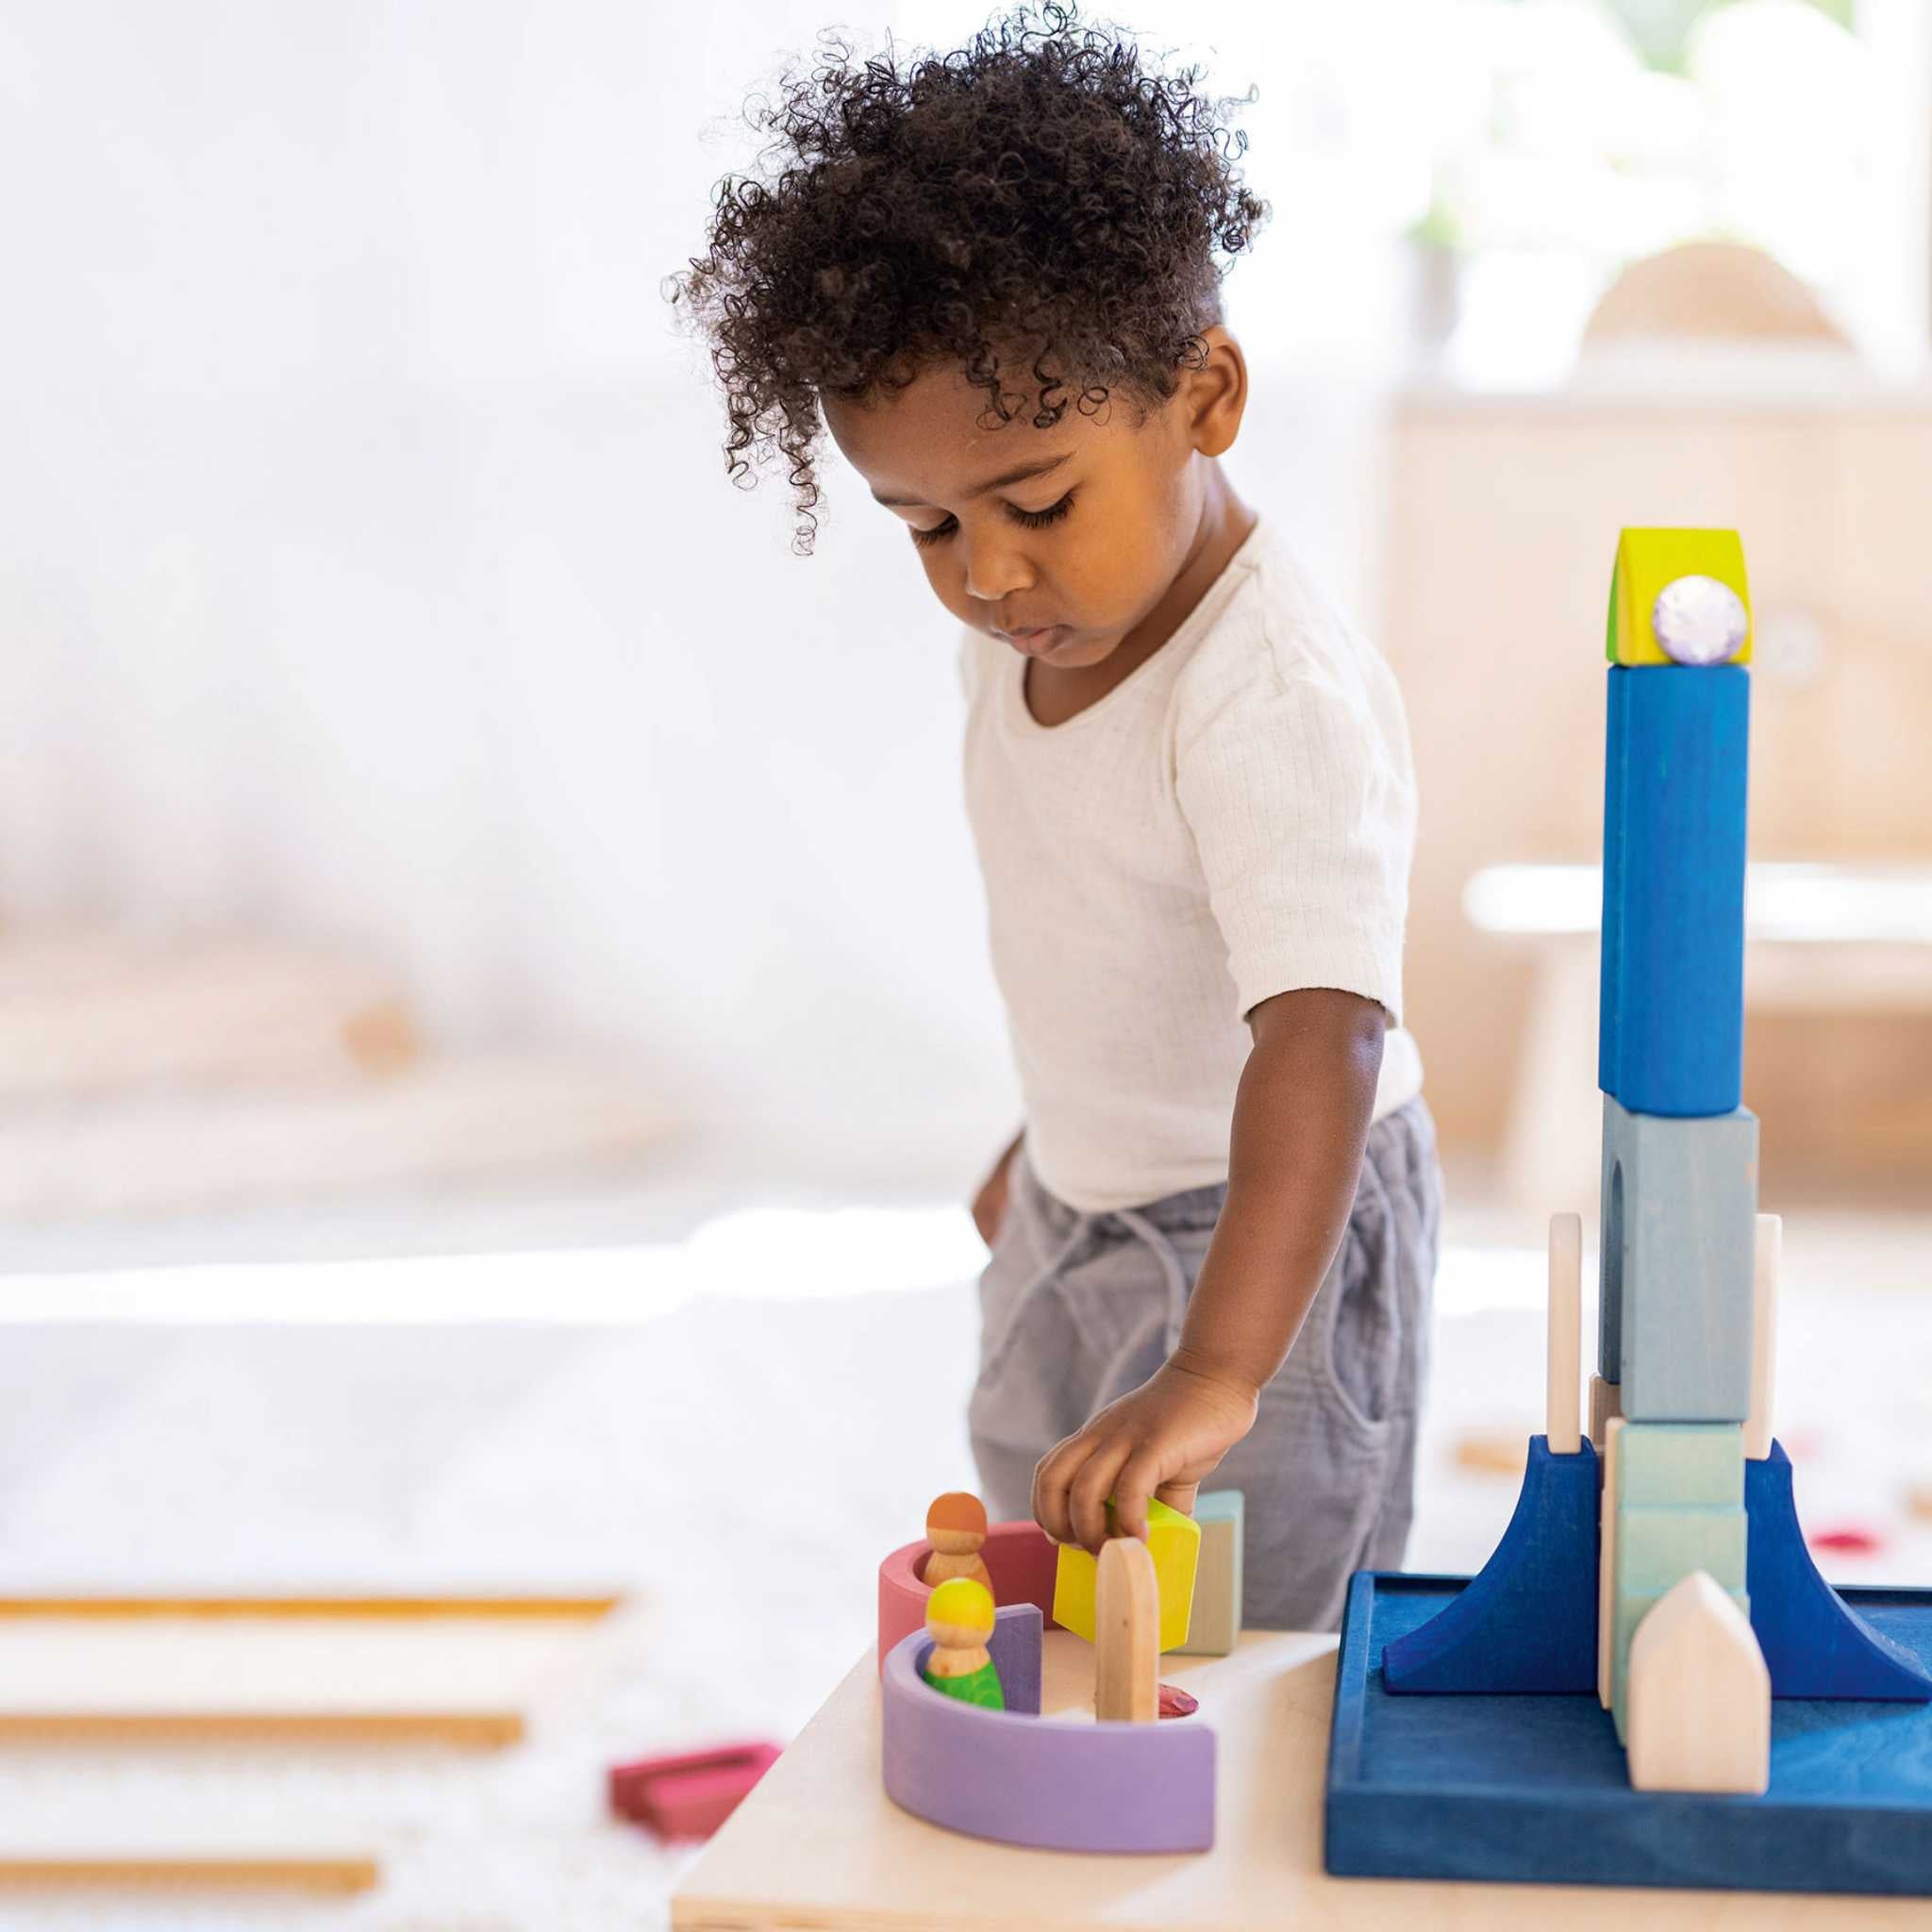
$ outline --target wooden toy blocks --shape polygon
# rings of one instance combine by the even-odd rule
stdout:
[[[1631,1782],[1634,1789],[1762,1794],[1770,1782],[1771,1678],[1749,1623],[1729,1594],[1707,1574],[1698,1570],[1687,1575],[1645,1616],[1631,1643],[1626,1750]]]
[[[1635,1632],[1655,1606],[1688,1574],[1701,1570],[1732,1595],[1741,1612],[1747,1607],[1743,1440],[1741,1424],[1646,1424],[1624,1419],[1615,1427],[1615,1489],[1607,1503],[1614,1522],[1608,1541],[1609,1575],[1599,1578],[1600,1605],[1607,1601],[1611,1622],[1607,1648],[1609,1707],[1622,1736],[1627,1721],[1629,1656]]]
[[[780,1755],[778,1745],[758,1741],[727,1745],[693,1753],[651,1757],[612,1767],[608,1775],[608,1803],[617,1815],[643,1826],[666,1840],[709,1838]]]
[[[1607,678],[1598,1086],[1633,1111],[1662,1116],[1728,1113],[1740,1100],[1749,674],[1736,665],[1708,670],[1612,666]]]
[[[1710,1118],[1678,1119],[1630,1112],[1608,1093],[1604,1099],[1601,1346],[1616,1363],[1622,1412],[1630,1421],[1742,1421],[1750,1411],[1758,1123],[1747,1108]]]
[[[1244,1499],[1240,1490],[1208,1492],[1198,1496],[1193,1518],[1202,1535],[1188,1641],[1174,1648],[1183,1654],[1215,1656],[1229,1655],[1238,1645],[1242,1630]]]
[[[1158,1579],[1159,1602],[1159,1651],[1174,1650],[1188,1641],[1201,1540],[1201,1529],[1192,1519],[1155,1500],[1149,1500],[1147,1545]],[[1058,1547],[1052,1612],[1055,1622],[1093,1642],[1096,1637],[1097,1558],[1084,1548],[1071,1544]],[[1108,1503],[1108,1524],[1113,1526],[1113,1507]]]
[[[1612,664],[1698,667],[1720,663],[1749,664],[1752,652],[1752,629],[1748,584],[1740,539],[1735,530],[1633,527],[1622,530],[1613,564],[1605,655]]]
[[[1096,1563],[1095,1718],[1151,1724],[1158,1718],[1158,1639],[1160,1605],[1154,1560],[1146,1545],[1135,1538],[1117,1537],[1105,1543]]]

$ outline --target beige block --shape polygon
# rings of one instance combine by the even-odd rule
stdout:
[[[1685,1577],[1646,1614],[1632,1637],[1627,1687],[1627,1759],[1634,1789],[1759,1794],[1768,1789],[1772,1688],[1768,1669],[1746,1615],[1707,1572],[1697,1571]]]
[[[1601,1456],[1606,1446],[1607,1421],[1613,1417],[1621,1419],[1621,1385],[1607,1381],[1600,1375],[1593,1374],[1590,1379],[1590,1430],[1592,1441]]]
[[[1231,1655],[1239,1642],[1242,1626],[1244,1507],[1241,1491],[1225,1491],[1199,1495],[1194,1513],[1202,1534],[1189,1641],[1177,1648],[1177,1654],[1210,1656]]]
[[[1158,1721],[1159,1595],[1154,1559],[1145,1543],[1130,1536],[1109,1538],[1103,1545],[1097,1562],[1095,1629],[1095,1718],[1152,1723]]]

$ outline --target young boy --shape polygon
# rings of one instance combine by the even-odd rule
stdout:
[[[1142,1535],[1150,1495],[1186,1510],[1205,1479],[1246,1493],[1245,1617],[1257,1626],[1333,1628],[1353,1569],[1399,1566],[1407,1534],[1440,1209],[1440,1175],[1415,1042],[1400,1028],[1402,941],[1416,804],[1404,711],[1387,664],[1311,588],[1274,524],[1240,499],[1221,464],[1242,422],[1250,372],[1219,306],[1221,268],[1266,214],[1231,164],[1245,146],[1184,74],[1150,74],[1130,41],[1053,7],[1004,15],[952,56],[857,60],[839,42],[764,109],[781,166],[718,193],[708,252],[672,289],[704,323],[728,406],[730,468],[774,449],[787,461],[810,542],[819,418],[877,501],[905,524],[937,597],[963,626],[966,794],[987,891],[992,957],[1020,1073],[1025,1121],[973,1204],[992,1256],[981,1282],[982,1352],[969,1419],[984,1492],[997,1517],[1032,1513],[1053,1537],[1096,1548],[1109,1529]]]

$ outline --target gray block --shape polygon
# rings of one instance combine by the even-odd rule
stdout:
[[[1198,1494],[1193,1515],[1202,1534],[1189,1641],[1176,1648],[1177,1654],[1220,1656],[1232,1653],[1241,1635],[1243,1579],[1244,1497],[1239,1490]]]
[[[1709,1117],[1667,1117],[1630,1113],[1607,1094],[1604,1106],[1600,1347],[1600,1372],[1619,1382],[1623,1414],[1633,1421],[1741,1422],[1749,1412],[1758,1122],[1747,1108]]]

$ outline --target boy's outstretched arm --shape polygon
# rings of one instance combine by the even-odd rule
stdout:
[[[1166,1363],[1144,1384],[1115,1401],[1043,1457],[1034,1474],[1034,1516],[1051,1537],[1097,1551],[1106,1535],[1106,1500],[1114,1498],[1119,1529],[1144,1538],[1149,1496],[1191,1510],[1198,1485],[1254,1424],[1260,1390],[1281,1366],[1334,1257],[1353,1208],[1380,1069],[1386,1017],[1381,1006],[1358,995],[1330,989],[1302,989],[1260,1002],[1248,1016],[1254,1043],[1240,1082],[1233,1117],[1227,1196],[1189,1303],[1179,1343]]]

